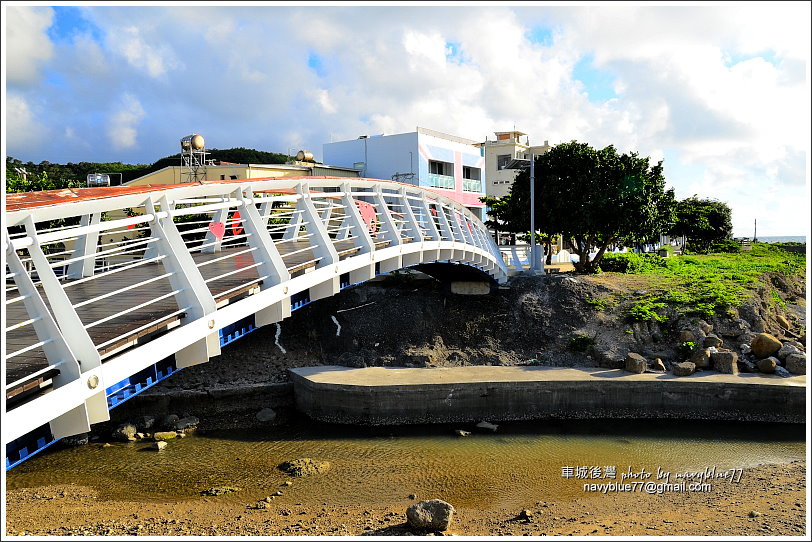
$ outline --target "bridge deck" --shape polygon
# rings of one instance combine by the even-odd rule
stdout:
[[[68,279],[64,282],[65,290],[72,304],[76,305],[115,291],[119,292],[75,309],[85,327],[101,319],[110,318],[87,329],[103,360],[142,339],[161,334],[173,326],[182,316],[173,296],[169,295],[173,290],[167,277],[139,286],[135,285],[164,274],[164,267],[159,263],[151,263],[113,274],[101,280],[93,280],[74,285]],[[222,306],[243,297],[261,283],[251,253],[235,254],[246,250],[245,246],[222,249],[216,253],[194,253],[192,256],[218,305]],[[41,346],[8,359],[5,367],[7,383],[19,381],[49,366]],[[290,273],[294,276],[317,265],[317,260],[306,242],[289,242],[276,245]],[[31,325],[8,331],[6,338],[6,352],[14,352],[38,342]],[[16,303],[7,307],[6,321],[11,324],[27,320],[28,316],[22,303]],[[360,250],[350,241],[335,241],[334,246],[342,259]],[[31,382],[27,382],[7,391],[7,399],[44,380],[40,378]],[[142,307],[137,306],[165,295],[169,297]],[[39,286],[43,300],[48,304],[48,300]],[[212,263],[206,263],[226,256],[232,256]],[[389,244],[383,240],[378,247]]]

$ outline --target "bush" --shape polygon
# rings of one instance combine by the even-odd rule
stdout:
[[[613,253],[611,254],[606,254],[601,261],[600,266],[601,270],[605,272],[615,272],[631,274],[636,273],[641,273],[653,270],[660,267],[666,267],[666,259],[654,253]]]
[[[714,242],[710,246],[710,253],[736,253],[741,251],[741,245],[737,242],[730,239],[726,239],[728,240]]]

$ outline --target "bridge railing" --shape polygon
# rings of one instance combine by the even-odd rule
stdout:
[[[474,265],[500,282],[507,278],[507,267],[483,224],[465,207],[437,193],[414,186],[371,179],[314,177],[197,183],[168,187],[119,187],[62,193],[48,201],[50,194],[8,195],[5,242],[6,270],[6,395],[12,398],[47,389],[53,392],[13,408],[3,435],[12,439],[48,421],[56,438],[85,431],[90,424],[109,419],[105,390],[150,364],[173,354],[178,368],[201,363],[220,353],[218,330],[252,314],[257,326],[278,322],[301,304],[337,293],[341,287],[371,279],[377,274],[437,260]]]

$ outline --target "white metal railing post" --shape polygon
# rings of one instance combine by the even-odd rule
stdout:
[[[429,236],[435,241],[440,241],[440,233],[434,221],[428,201],[423,197],[420,201],[420,205],[423,211],[423,215],[425,219],[426,226],[429,231]]]
[[[33,219],[29,216],[25,220],[25,227],[27,235],[33,240],[33,244],[28,247],[29,254],[57,323],[70,347],[76,356],[83,372],[98,367],[101,363],[100,356],[90,336],[68,297],[54,271],[50,266],[48,261],[39,244]]]
[[[379,183],[374,186],[372,194],[372,198],[375,204],[379,220],[382,224],[384,232],[383,239],[390,241],[391,246],[404,244],[402,238],[395,222],[389,210],[384,198],[382,191],[382,185]]]
[[[373,253],[375,245],[369,230],[360,213],[360,209],[351,195],[351,184],[344,182],[340,188],[342,193],[341,200],[344,207],[347,225],[349,226],[348,230],[356,238],[355,242],[356,246],[360,245],[359,254]]]
[[[274,244],[265,224],[254,202],[254,197],[250,185],[245,185],[235,192],[235,196],[240,202],[240,214],[244,229],[247,234],[248,246],[254,249],[251,254],[258,265],[259,276],[269,277],[263,280],[262,290],[290,279],[290,274],[278,250]]]
[[[407,195],[407,191],[406,187],[401,187],[399,191],[404,210],[403,212],[405,224],[405,229],[409,231],[414,242],[422,242],[423,238],[420,228],[415,216]]]
[[[440,231],[442,235],[446,240],[451,242],[455,241],[455,238],[447,217],[444,207],[439,201],[435,203],[435,209],[437,213],[437,217],[440,224]]]
[[[155,217],[151,223],[152,236],[157,239],[154,244],[159,254],[163,257],[161,261],[167,273],[170,273],[169,280],[173,290],[179,291],[175,296],[179,309],[184,309],[186,313],[182,320],[189,322],[204,318],[216,311],[216,303],[171,217],[167,212],[170,208],[170,204],[165,194],[158,199],[163,213],[156,212],[155,202],[151,196],[146,203],[147,211]],[[207,362],[210,356],[220,355],[219,335],[215,320],[211,319],[209,328],[216,330],[202,340],[183,349],[176,354],[177,367],[185,367]]]
[[[20,260],[6,231],[5,237],[6,247],[6,262],[10,270],[14,275],[14,281],[21,296],[28,315],[33,318],[32,326],[39,342],[43,342],[42,349],[50,366],[57,368],[59,372],[51,377],[53,388],[56,389],[81,379],[83,370],[68,341],[51,314]],[[86,391],[88,396],[83,403],[56,417],[50,423],[51,431],[55,438],[60,438],[90,431],[90,424],[109,420],[104,383],[99,381],[99,375],[92,375],[87,379],[88,390],[98,389],[98,392]],[[25,427],[18,427],[14,423],[12,439],[25,434]]]
[[[99,231],[92,231],[81,235],[75,240],[75,248],[70,258],[84,258],[72,262],[68,265],[67,272],[68,277],[76,279],[93,276],[95,271],[95,258],[89,256],[96,253],[99,239]],[[98,212],[87,215],[83,215],[80,220],[80,226],[96,225],[100,222],[102,213]]]
[[[315,207],[310,195],[309,184],[300,182],[297,186],[297,192],[300,194],[301,198],[299,203],[302,211],[301,215],[306,223],[305,226],[308,233],[314,242],[312,244],[315,257],[320,259],[315,268],[320,268],[334,264],[339,261],[339,257],[328,231]]]

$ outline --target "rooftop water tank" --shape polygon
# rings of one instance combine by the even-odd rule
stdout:
[[[182,150],[199,150],[203,149],[205,145],[203,136],[196,134],[191,134],[184,137],[180,139]]]

